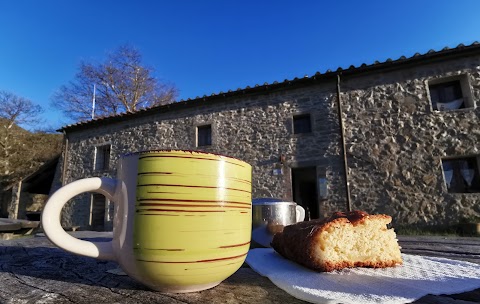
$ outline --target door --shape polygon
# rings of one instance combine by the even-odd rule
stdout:
[[[97,231],[104,231],[105,229],[105,216],[106,202],[106,198],[104,195],[100,194],[92,194],[91,217],[91,222],[90,224],[92,228],[92,230]]]
[[[299,168],[292,168],[292,178],[293,200],[298,204],[305,208],[306,213],[305,220],[315,219],[319,218],[319,211],[316,181],[317,177],[316,167],[303,167]]]

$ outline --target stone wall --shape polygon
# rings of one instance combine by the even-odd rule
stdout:
[[[346,136],[351,193],[354,208],[389,214],[393,216],[397,224],[406,225],[414,224],[418,226],[456,224],[463,217],[480,214],[480,193],[448,194],[443,175],[441,161],[442,157],[467,156],[478,155],[480,139],[479,109],[471,108],[439,112],[432,109],[427,83],[431,80],[461,75],[469,78],[472,101],[478,105],[480,94],[480,60],[477,56],[458,60],[448,61],[366,76],[345,78],[342,83],[343,116],[346,123]]]
[[[89,176],[115,176],[115,164],[122,153],[150,149],[177,149],[200,150],[224,154],[244,160],[253,166],[253,197],[273,197],[292,199],[291,168],[316,166],[317,178],[326,178],[328,185],[328,199],[317,199],[321,218],[336,210],[346,210],[342,147],[337,111],[337,79],[329,80],[325,78],[306,85],[228,97],[221,100],[211,98],[204,101],[198,99],[174,110],[152,111],[148,114],[127,116],[123,121],[115,121],[98,126],[93,124],[67,130],[68,144],[65,184]],[[480,141],[479,110],[475,108],[444,112],[433,111],[428,92],[428,80],[458,75],[466,77],[471,88],[471,101],[475,104],[480,97],[480,57],[465,57],[420,65],[406,65],[396,70],[340,75],[340,85],[352,207],[372,213],[386,213],[393,216],[395,225],[449,225],[458,223],[460,218],[480,215],[479,193],[453,194],[447,192],[441,166],[441,158],[450,156],[477,155]],[[64,225],[88,227],[90,207],[88,194],[75,199],[65,207],[62,218]],[[111,144],[111,170],[104,172],[94,172],[93,165],[95,146]],[[310,113],[313,123],[313,132],[309,134],[292,134],[292,116],[299,113]],[[212,124],[212,146],[200,149],[195,147],[196,127],[204,124]],[[283,174],[273,174],[273,169],[282,169]],[[56,170],[61,170],[63,159]]]
[[[119,156],[124,153],[149,149],[178,149],[199,150],[224,154],[241,159],[251,164],[253,168],[253,197],[272,197],[292,199],[290,167],[300,167],[306,164],[318,166],[320,172],[331,180],[331,187],[340,191],[333,191],[328,201],[321,201],[323,211],[345,209],[343,183],[341,178],[343,165],[340,155],[340,142],[336,104],[335,83],[314,84],[308,87],[288,90],[282,90],[251,96],[232,98],[216,103],[198,101],[196,106],[174,111],[149,115],[110,124],[97,128],[86,128],[82,130],[68,133],[68,165],[66,171],[66,183],[85,177],[96,176],[115,176],[115,166]],[[65,226],[88,226],[90,195],[83,195],[65,206],[62,218]],[[93,165],[95,146],[111,144],[111,170],[106,172],[93,172]],[[313,133],[298,135],[292,133],[292,118],[294,114],[310,112],[313,128]],[[212,124],[212,146],[199,148],[195,147],[197,125]],[[273,175],[273,169],[283,168],[283,174]],[[283,155],[285,162],[279,162]]]

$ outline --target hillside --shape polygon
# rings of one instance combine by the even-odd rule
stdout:
[[[50,134],[42,132],[31,132],[16,125],[8,128],[5,120],[0,119],[0,187],[4,188],[32,173],[43,164],[57,155],[61,152],[62,144],[62,135],[58,134]]]

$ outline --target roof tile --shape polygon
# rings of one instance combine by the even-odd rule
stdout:
[[[474,41],[473,43],[467,46],[461,43],[457,47],[453,48],[445,47],[438,51],[431,49],[424,54],[416,53],[409,58],[402,56],[394,61],[390,58],[383,62],[376,61],[372,64],[363,63],[358,67],[351,65],[346,71],[350,72],[361,71],[365,69],[369,69],[370,67],[379,68],[388,63],[390,67],[392,63],[401,64],[410,60],[416,60],[422,57],[428,57],[450,53],[462,50],[475,49],[479,49],[480,44],[478,41]],[[292,80],[285,79],[284,82],[274,81],[270,85],[267,81],[263,85],[255,84],[254,88],[247,86],[244,88],[238,88],[234,91],[230,90],[226,93],[221,92],[217,94],[213,93],[209,96],[205,95],[202,97],[197,96],[193,99],[189,98],[173,103],[174,104],[182,104],[195,102],[201,99],[206,100],[221,95],[226,96],[226,94],[237,94],[237,92],[241,92],[245,93],[246,90],[255,90],[255,88],[263,87],[267,88],[271,86],[278,86],[284,84],[290,85],[293,83],[301,81],[304,79],[317,79],[318,76],[327,75],[334,72],[330,69],[327,69],[324,73],[316,72],[311,78],[307,75],[301,78],[296,77]],[[171,103],[166,105],[155,106],[139,110],[136,112],[130,112],[96,118],[92,120],[82,121],[65,126],[57,131],[63,131],[68,129],[86,126],[93,123],[107,119],[121,118],[125,116],[134,115],[139,112],[141,113],[158,108],[166,108],[171,107]],[[336,70],[337,73],[344,71],[343,67],[338,67]]]

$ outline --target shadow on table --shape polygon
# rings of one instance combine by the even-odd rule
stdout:
[[[118,269],[119,265],[115,262],[102,260],[80,256],[70,253],[58,248],[50,247],[6,246],[0,245],[0,273],[9,273],[17,279],[26,282],[31,285],[40,286],[47,284],[51,281],[59,281],[76,284],[85,284],[93,286],[100,286],[108,288],[117,288],[137,290],[149,290],[148,288],[125,275],[117,275],[106,271]],[[89,241],[108,241],[108,239],[100,239],[96,238]]]
[[[141,291],[152,291],[152,290],[126,275],[115,274],[119,268],[118,262],[101,260],[81,256],[67,252],[60,248],[44,246],[40,247],[31,247],[27,244],[24,246],[8,246],[0,245],[0,277],[2,277],[2,273],[8,273],[20,280],[27,281],[29,285],[38,286],[44,286],[50,283],[54,285],[55,281],[76,284],[83,284],[100,287],[111,288],[117,288]],[[247,267],[240,268],[241,274],[229,278],[225,281],[227,285],[246,286],[258,286],[259,281],[267,285],[274,285],[266,278],[261,277]],[[110,238],[81,238],[84,240],[99,242],[105,242],[111,240]]]

